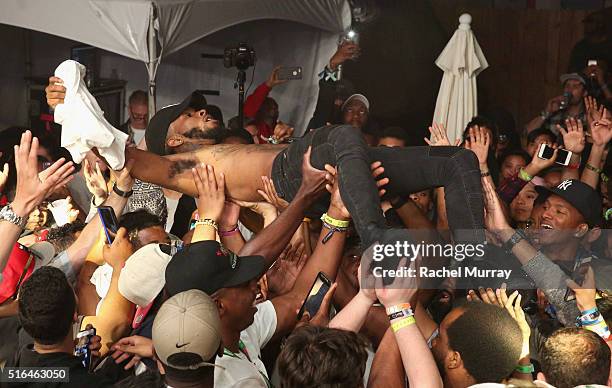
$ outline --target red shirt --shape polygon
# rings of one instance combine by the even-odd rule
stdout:
[[[271,90],[271,88],[264,82],[255,89],[254,92],[247,97],[244,104],[243,110],[245,117],[255,119],[258,111]],[[267,142],[267,138],[271,137],[274,132],[274,127],[269,126],[263,121],[256,121],[251,124],[256,126],[258,130],[258,137],[264,141],[262,142]]]

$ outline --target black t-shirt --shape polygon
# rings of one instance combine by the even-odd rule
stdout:
[[[80,359],[68,353],[53,353],[39,354],[33,349],[33,345],[26,345],[19,353],[13,363],[7,364],[7,367],[68,367],[69,382],[65,383],[56,382],[34,383],[3,383],[2,387],[30,387],[35,388],[72,387],[76,388],[89,387],[100,388],[109,387],[113,387],[113,382],[106,377],[98,373],[89,373],[83,366]]]

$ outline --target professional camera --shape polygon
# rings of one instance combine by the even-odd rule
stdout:
[[[238,47],[225,48],[223,60],[224,60],[224,66],[227,68],[235,67],[240,70],[245,70],[255,64],[256,58],[254,49],[247,45],[247,43],[239,43]]]

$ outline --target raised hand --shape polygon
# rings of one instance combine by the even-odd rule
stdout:
[[[299,274],[309,258],[305,251],[303,243],[293,245],[289,244],[283,251],[266,274],[268,283],[268,288],[271,294],[276,296],[285,294],[292,289]]]
[[[434,123],[428,128],[431,134],[431,140],[424,138],[425,142],[431,146],[451,146],[450,142],[448,138],[446,129],[443,124]],[[461,139],[456,139],[455,144],[453,145],[457,146],[461,143]]]
[[[71,180],[74,169],[73,163],[61,158],[46,169],[39,173],[38,168],[37,152],[39,143],[37,138],[32,138],[31,131],[25,131],[22,135],[20,145],[15,147],[15,161],[17,177],[17,182],[15,198],[11,206],[16,214],[20,216],[25,217],[51,193]]]
[[[220,218],[225,205],[225,178],[223,173],[216,175],[213,166],[201,164],[191,170],[192,172],[198,193],[197,204],[198,212],[200,219],[210,219],[217,222]]]
[[[572,152],[576,154],[580,154],[584,150],[585,144],[585,134],[584,134],[582,122],[573,118],[567,118],[566,121],[567,130],[557,124],[557,128],[561,133],[563,137],[564,146],[567,150]]]
[[[258,194],[260,194],[267,202],[271,204],[280,212],[286,209],[289,204],[287,201],[279,197],[275,188],[272,180],[266,176],[262,176],[263,190],[257,190]]]
[[[605,147],[609,143],[612,138],[612,123],[609,119],[605,118],[607,114],[607,110],[604,108],[602,116],[599,120],[593,122],[591,126],[591,136],[593,144],[600,147]]]
[[[382,197],[386,193],[386,189],[382,188],[390,182],[389,178],[379,178],[384,172],[384,168],[381,161],[375,161],[370,165],[372,176],[376,180],[376,185],[379,191],[379,197]]]
[[[326,186],[327,191],[331,194],[330,207],[335,208],[345,219],[350,219],[350,214],[348,210],[345,206],[342,200],[340,193],[339,184],[339,180],[337,174],[337,170],[333,166],[329,165],[325,165],[326,171],[331,175],[333,182],[332,184],[328,183]]]
[[[294,127],[291,127],[291,126],[280,121],[279,120],[275,126],[273,136],[274,140],[275,138],[277,143],[282,143],[284,142],[293,135],[294,131]]]
[[[530,326],[527,321],[521,304],[522,296],[518,291],[514,291],[507,299],[504,307],[517,323],[522,333],[522,351],[519,359],[529,357],[530,353],[529,339],[531,334]],[[504,288],[503,295],[505,296],[506,292]]]
[[[57,77],[53,76],[49,78],[49,85],[45,89],[46,97],[48,105],[52,108],[55,108],[59,104],[63,104],[66,92],[66,89],[63,85],[63,80]]]
[[[478,287],[478,296],[474,290],[469,290],[467,296],[467,301],[481,301],[488,304],[492,304],[502,308],[504,308],[508,300],[506,292],[506,284],[502,282],[501,288],[494,291],[490,288]]]
[[[506,230],[510,228],[509,224],[503,211],[501,202],[492,184],[489,180],[482,180],[483,189],[485,206],[485,224],[487,229],[494,233],[496,233],[502,230]]]
[[[97,162],[94,170],[86,158],[84,161],[84,169],[83,169],[86,185],[90,193],[94,195],[94,203],[100,203],[106,199],[108,195],[108,190],[106,180],[103,175]]]
[[[599,120],[604,117],[604,112],[605,106],[598,106],[597,101],[591,96],[586,96],[584,99],[587,121],[589,128],[592,128],[594,122]]]
[[[281,66],[274,67],[274,68],[265,82],[268,87],[271,88],[284,83],[288,81],[286,80],[282,80],[278,79],[278,73],[281,67]]]
[[[558,146],[554,145],[550,147],[554,149],[552,157],[549,159],[543,159],[537,156],[539,150],[535,152],[530,163],[524,169],[532,176],[536,175],[545,169],[550,167],[554,165],[557,157],[558,151]]]
[[[337,50],[331,58],[330,61],[330,68],[335,71],[339,65],[350,59],[356,59],[360,54],[360,49],[359,45],[353,42],[344,40],[338,47]]]
[[[133,253],[133,247],[128,238],[127,231],[123,226],[117,232],[111,245],[105,244],[103,248],[103,256],[105,261],[115,270],[121,270],[127,260]]]
[[[318,170],[313,167],[310,162],[312,147],[309,147],[303,157],[302,166],[302,182],[297,194],[303,195],[310,200],[314,200],[326,190],[326,184],[333,178],[324,170]]]
[[[476,155],[478,159],[479,163],[481,167],[486,167],[489,148],[491,141],[488,131],[477,126],[469,127],[469,140],[465,143],[466,148],[473,151]]]

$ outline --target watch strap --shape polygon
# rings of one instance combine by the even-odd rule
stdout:
[[[520,230],[516,230],[514,234],[505,242],[504,241],[503,248],[509,253],[511,253],[512,249],[517,243],[526,238],[525,234]]]
[[[113,186],[113,191],[118,195],[124,198],[128,198],[133,194],[133,190],[125,191],[123,191],[118,188],[116,182]]]

